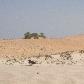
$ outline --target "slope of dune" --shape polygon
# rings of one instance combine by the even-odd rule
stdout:
[[[0,84],[84,84],[84,37],[83,35],[80,35],[76,36],[71,36],[59,39],[24,39],[6,40],[0,40]]]
[[[0,57],[26,57],[37,56],[41,56],[55,54],[59,52],[68,51],[75,50],[84,49],[84,36],[82,35],[83,36],[78,36],[68,37],[61,39],[23,39],[7,40],[0,40]]]

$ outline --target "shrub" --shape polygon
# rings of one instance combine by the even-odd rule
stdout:
[[[36,33],[32,33],[28,32],[24,34],[24,39],[32,39],[30,38],[39,39],[41,36],[41,38],[45,38],[47,37],[43,34],[45,33],[39,33],[41,34]]]
[[[31,39],[31,37],[32,37],[30,32],[28,32],[24,34],[24,39]]]
[[[39,37],[38,33],[32,33],[31,35],[34,39],[38,39]]]
[[[39,37],[45,38],[47,37],[43,34],[45,33],[41,33],[40,32]]]

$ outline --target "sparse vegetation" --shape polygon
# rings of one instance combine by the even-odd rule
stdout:
[[[32,33],[28,32],[24,34],[24,39],[31,39],[31,34]]]
[[[45,38],[47,37],[43,34],[45,33],[41,33],[40,32],[39,37]]]
[[[31,39],[32,38],[37,39],[41,38],[45,38],[47,37],[43,34],[45,33],[38,33],[40,34],[36,33],[32,33],[28,32],[24,34],[24,39]]]

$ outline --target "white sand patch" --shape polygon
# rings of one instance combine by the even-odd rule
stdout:
[[[12,57],[8,58],[10,57],[4,58],[0,58],[0,64],[14,65],[28,65],[41,64],[67,64],[71,65],[76,64],[81,64],[82,65],[83,64],[84,66],[84,53],[82,53],[78,51],[73,51],[75,52],[70,51],[66,51],[66,52],[59,53],[55,55],[48,55],[42,56],[38,56],[34,57],[36,56],[32,57],[28,57],[24,58],[24,57],[20,59],[18,58]]]
[[[83,66],[73,65],[69,66],[71,65],[64,65],[66,66],[60,65],[52,65],[48,64],[50,65],[44,65],[28,66],[10,66],[0,65],[0,84],[84,84],[84,68]]]

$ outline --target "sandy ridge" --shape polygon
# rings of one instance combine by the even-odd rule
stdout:
[[[84,48],[84,36],[72,36],[74,37],[69,37],[58,39],[47,39],[49,38],[45,39],[34,39],[36,40],[32,39],[27,39],[29,40],[25,39],[27,40],[23,39],[7,40],[0,40],[0,58],[5,57],[3,58],[8,57],[18,57],[16,58],[25,57],[37,56],[41,55],[39,56],[50,55],[55,54],[59,52],[71,51],[78,50],[83,50]]]

